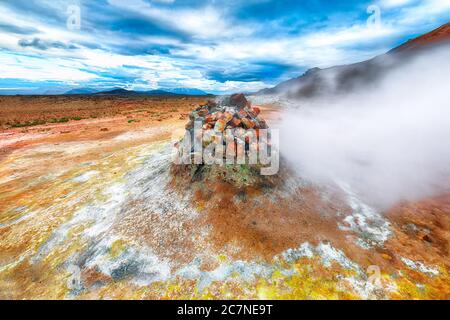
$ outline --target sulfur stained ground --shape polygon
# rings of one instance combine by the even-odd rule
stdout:
[[[187,98],[47,97],[35,98],[1,97],[0,106],[3,128],[0,132],[0,299],[7,299],[378,299],[449,299],[450,194],[411,203],[401,203],[385,212],[379,212],[363,203],[350,190],[336,186],[318,185],[287,173],[277,187],[238,189],[216,180],[197,183],[176,179],[171,174],[171,139],[182,137],[187,114],[206,99],[193,97]],[[262,113],[272,127],[277,125],[280,116],[275,107],[264,107]],[[69,121],[52,121],[65,118]]]

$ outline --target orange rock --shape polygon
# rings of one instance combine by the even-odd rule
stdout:
[[[244,118],[243,117],[242,122],[247,129],[252,129],[257,125],[254,122],[246,118]]]
[[[230,112],[226,112],[223,114],[225,118],[225,120],[227,123],[233,119],[233,114],[230,113]]]
[[[223,119],[224,119],[224,114],[221,112],[216,112],[214,115],[216,119],[216,120]]]
[[[257,116],[257,115],[253,110],[252,108],[245,108],[246,113],[247,111],[248,116],[250,116],[252,118],[256,118]]]
[[[216,120],[216,115],[212,114],[210,115],[209,115],[205,118],[205,122],[209,124],[214,123]]]
[[[233,127],[237,127],[241,125],[240,124],[243,122],[241,120],[235,117],[234,117],[231,122],[231,123]]]
[[[241,109],[238,113],[238,114],[241,118],[245,118],[249,115],[248,114],[244,109]]]
[[[214,130],[217,132],[223,132],[225,129],[227,122],[225,120],[221,119],[216,122]]]
[[[255,106],[252,108],[252,110],[257,116],[261,113],[261,109],[259,107]]]

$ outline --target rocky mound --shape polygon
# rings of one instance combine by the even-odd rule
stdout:
[[[189,177],[191,181],[220,180],[231,184],[239,188],[270,183],[274,178],[260,173],[273,161],[279,161],[278,151],[273,148],[271,138],[267,123],[260,115],[261,111],[259,107],[253,106],[242,93],[223,98],[220,102],[210,101],[206,104],[199,107],[190,114],[189,121],[186,126],[186,134],[183,140],[175,144],[177,151],[176,160],[171,171],[177,176]]]
[[[206,105],[201,106],[191,113],[189,122],[186,126],[186,130],[193,130],[195,122],[201,122],[203,130],[213,129],[218,133],[224,132],[227,129],[234,129],[239,128],[260,130],[258,129],[269,129],[266,123],[259,115],[261,110],[257,107],[252,107],[250,103],[243,94],[236,94],[225,98],[221,102],[209,101]]]

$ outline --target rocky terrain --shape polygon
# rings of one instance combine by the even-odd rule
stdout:
[[[0,96],[0,126],[2,130],[0,134],[0,159],[17,148],[46,141],[94,140],[113,137],[130,130],[147,126],[164,121],[185,120],[188,114],[199,104],[207,100],[206,98],[198,97],[136,97],[104,96],[80,96]]]
[[[173,145],[182,139],[191,117],[203,116],[208,128],[222,130],[235,121],[220,106],[208,105],[206,99],[194,98],[46,97],[1,97],[0,166],[0,299],[226,299],[235,298],[258,299],[449,299],[449,282],[450,197],[445,195],[411,203],[402,203],[382,212],[363,202],[354,191],[344,184],[325,185],[303,179],[289,170],[289,164],[283,163],[279,174],[262,184],[234,184],[224,179],[212,179],[209,174],[200,179],[174,172],[172,167]],[[277,108],[265,105],[248,111],[255,112],[256,118],[248,114],[239,120],[264,120],[271,129],[279,126],[282,115]],[[15,127],[15,120],[64,118],[69,120]],[[237,170],[235,178],[249,173],[244,170]],[[213,121],[205,119],[215,114]]]
[[[186,133],[184,138],[175,144],[177,151],[177,158],[172,168],[174,179],[178,180],[186,175],[190,178],[191,182],[196,180],[217,179],[236,187],[268,184],[270,180],[260,173],[266,163],[257,157],[263,147],[267,152],[266,160],[270,160],[269,156],[275,155],[276,149],[270,150],[270,135],[269,128],[265,120],[260,116],[261,108],[256,106],[252,106],[243,94],[236,94],[217,102],[209,100],[207,104],[199,107],[189,115],[189,121],[186,125]],[[199,152],[201,157],[198,159]]]

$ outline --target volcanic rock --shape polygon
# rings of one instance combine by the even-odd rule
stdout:
[[[189,115],[189,121],[186,128],[188,134],[183,140],[176,144],[179,159],[183,159],[182,164],[175,165],[174,172],[182,173],[186,172],[194,179],[208,179],[215,176],[238,187],[260,183],[264,183],[264,178],[260,174],[261,165],[250,161],[259,150],[259,146],[256,142],[260,135],[260,130],[268,128],[267,124],[260,116],[261,110],[257,107],[253,107],[243,94],[236,94],[218,101],[209,101],[204,105],[200,106]],[[209,165],[192,161],[199,154],[195,152],[195,141],[201,141],[200,145],[215,151],[214,156],[220,163]],[[201,127],[200,132],[194,130]],[[217,148],[221,152],[217,156]]]
[[[243,108],[250,105],[244,94],[233,94],[229,99],[230,105],[240,107],[238,108]]]
[[[224,131],[227,123],[227,121],[223,119],[218,120],[215,124],[215,128],[214,128],[216,132],[220,133]]]

